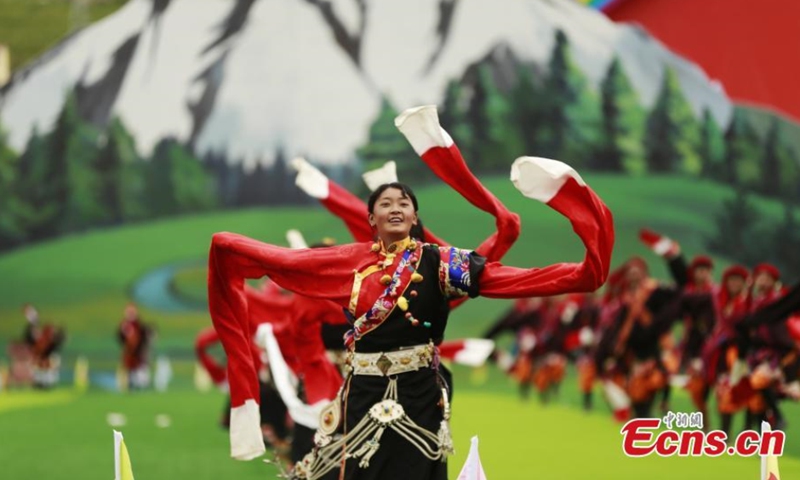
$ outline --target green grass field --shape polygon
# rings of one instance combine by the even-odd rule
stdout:
[[[125,435],[136,478],[140,480],[177,478],[198,480],[274,478],[274,468],[259,461],[239,462],[229,459],[227,434],[215,425],[225,400],[217,393],[200,393],[181,389],[162,394],[152,392],[125,395],[96,391],[81,395],[65,390],[50,392],[17,392],[0,396],[0,456],[3,460],[3,479],[107,479],[113,476],[112,428],[105,419],[110,412],[126,415],[127,425],[118,428]],[[449,461],[451,478],[455,478],[465,459],[471,436],[479,435],[482,465],[491,480],[524,480],[541,478],[588,479],[695,479],[758,480],[759,460],[755,457],[684,458],[655,456],[636,459],[626,458],[621,449],[620,425],[613,422],[602,405],[593,413],[585,413],[573,405],[574,383],[566,382],[562,395],[566,402],[543,406],[536,401],[523,402],[512,394],[510,384],[494,371],[490,385],[470,386],[469,374],[461,371],[456,374],[453,431],[457,454]],[[800,460],[794,455],[785,454],[780,460],[782,479],[800,478]],[[168,415],[172,423],[168,428],[159,428],[155,422],[156,415]],[[678,392],[675,404],[688,405],[685,396]],[[797,450],[797,442],[789,432],[787,445]]]
[[[270,478],[270,467],[259,462],[239,463],[227,459],[227,436],[215,426],[223,401],[218,394],[197,394],[192,389],[194,335],[211,321],[203,310],[171,313],[143,309],[143,317],[157,325],[156,353],[170,356],[176,376],[172,392],[121,395],[94,388],[84,395],[65,390],[54,392],[0,392],[0,478],[108,478],[113,465],[111,429],[104,420],[109,411],[127,414],[128,424],[124,429],[138,479],[185,478]],[[0,346],[20,336],[24,321],[19,310],[22,302],[34,302],[43,317],[66,326],[69,338],[63,354],[66,380],[77,355],[87,355],[93,372],[113,372],[119,355],[113,334],[136,281],[160,266],[184,263],[169,285],[181,295],[202,302],[204,291],[204,262],[212,233],[229,230],[283,245],[286,229],[299,228],[310,242],[327,235],[346,243],[350,238],[338,220],[319,209],[267,208],[166,219],[156,222],[74,235],[0,255]],[[461,466],[472,435],[480,435],[484,465],[491,479],[566,478],[756,478],[759,462],[752,458],[666,458],[628,459],[621,454],[619,426],[613,423],[598,395],[598,412],[588,415],[581,411],[574,383],[567,382],[557,405],[542,407],[535,402],[521,404],[508,380],[494,370],[484,385],[473,384],[475,373],[457,368],[454,430],[458,451],[450,470]],[[714,232],[713,215],[732,191],[715,184],[679,178],[627,178],[593,175],[586,179],[614,211],[617,236],[614,265],[637,253],[649,259],[654,274],[665,279],[664,265],[637,242],[638,229],[647,225],[679,239],[688,255],[703,251],[705,239]],[[485,182],[512,210],[522,214],[523,235],[504,261],[521,267],[581,259],[583,249],[566,221],[545,207],[520,196],[506,179],[494,178]],[[442,186],[419,188],[422,220],[434,231],[458,246],[475,246],[494,229],[489,219]],[[450,338],[479,335],[510,303],[476,298],[452,315],[447,334]],[[793,436],[800,413],[796,405],[788,405],[789,430],[786,457],[780,461],[786,479],[800,474],[800,446]],[[764,213],[777,219],[783,213],[778,203],[758,202]],[[158,429],[153,422],[156,414],[169,414],[174,422],[170,428]],[[676,409],[690,410],[684,394],[676,392]]]

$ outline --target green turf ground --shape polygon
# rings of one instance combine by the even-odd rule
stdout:
[[[65,390],[50,392],[19,392],[0,394],[0,455],[4,479],[107,479],[112,477],[113,467],[112,429],[105,420],[109,413],[123,413],[128,423],[119,428],[125,435],[136,479],[185,479],[200,480],[273,478],[274,470],[260,461],[240,462],[229,459],[227,434],[215,425],[224,400],[219,393],[199,393],[181,388],[164,394],[149,392],[125,395],[96,391],[80,394]],[[468,372],[461,368],[456,373],[453,431],[457,453],[450,462],[451,479],[455,477],[465,459],[471,436],[479,435],[482,461],[489,480],[523,480],[545,478],[578,479],[693,479],[758,480],[759,461],[756,457],[682,458],[651,457],[631,459],[622,454],[620,425],[612,421],[601,402],[597,411],[587,414],[574,406],[574,382],[568,381],[561,392],[564,402],[544,406],[535,400],[523,402],[515,396],[508,381],[495,374],[488,385],[473,385]],[[780,459],[782,479],[800,478],[800,459],[788,454]],[[156,415],[168,415],[172,423],[168,428],[156,427]],[[682,392],[676,392],[675,410],[683,410],[688,403]],[[789,431],[786,449],[798,450],[798,440]],[[800,417],[798,409],[792,408],[790,414]]]
[[[175,390],[167,394],[116,395],[95,389],[82,396],[68,392],[0,394],[0,478],[109,478],[112,464],[110,428],[105,424],[105,414],[114,411],[124,412],[130,420],[125,432],[138,478],[268,478],[268,468],[255,462],[242,464],[227,460],[227,439],[214,426],[223,401],[216,394],[192,394],[193,337],[211,322],[205,312],[165,313],[143,309],[143,316],[158,326],[155,352],[171,357],[176,374]],[[19,308],[27,300],[37,305],[43,317],[67,326],[69,338],[64,351],[65,378],[78,355],[88,356],[93,372],[113,372],[120,355],[113,335],[133,283],[153,269],[178,262],[203,262],[213,232],[228,230],[283,244],[286,229],[299,228],[311,242],[325,235],[350,240],[342,225],[321,209],[267,208],[178,218],[67,237],[0,255],[0,347],[20,335],[23,323]],[[458,371],[454,427],[459,453],[451,464],[461,466],[471,434],[481,435],[485,467],[492,480],[539,478],[757,478],[756,459],[628,459],[621,456],[619,429],[605,411],[587,416],[581,412],[575,387],[565,387],[559,405],[543,409],[534,402],[521,406],[509,381],[494,373],[483,386],[472,385],[468,371]],[[679,178],[624,178],[594,175],[586,178],[614,212],[617,236],[614,264],[619,264],[632,254],[645,255],[656,275],[665,278],[664,266],[636,241],[637,229],[648,225],[680,240],[689,255],[703,250],[705,238],[713,232],[713,215],[731,191],[718,185]],[[566,221],[542,205],[521,197],[506,179],[490,179],[485,182],[512,210],[522,214],[523,235],[506,258],[508,264],[524,266],[581,259],[582,247]],[[493,230],[489,217],[480,213],[443,187],[419,188],[422,219],[431,229],[461,247],[475,246]],[[452,314],[448,338],[478,335],[508,306],[508,302],[476,299]],[[187,267],[174,277],[172,287],[189,297],[203,299],[203,268]],[[799,472],[800,446],[789,429],[784,470],[784,478],[792,478],[791,472]],[[164,430],[154,427],[155,414],[171,414],[174,426]],[[779,204],[761,201],[765,214],[778,218],[782,214]],[[786,406],[790,423],[800,415],[797,405]],[[562,425],[580,434],[574,438],[556,430]],[[678,404],[689,410],[684,396],[678,394]]]

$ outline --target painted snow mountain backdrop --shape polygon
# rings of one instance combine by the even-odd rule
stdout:
[[[33,128],[50,129],[63,105],[66,92],[75,89],[80,116],[101,127],[113,116],[119,116],[136,139],[138,148],[147,155],[162,138],[173,137],[191,146],[199,156],[212,150],[251,165],[259,159],[269,165],[279,148],[289,156],[301,153],[326,164],[352,161],[355,150],[366,142],[369,126],[379,113],[384,95],[399,109],[414,105],[442,102],[448,81],[461,79],[470,66],[499,51],[546,71],[557,28],[564,31],[570,43],[572,57],[596,92],[614,56],[618,57],[643,106],[651,108],[656,102],[666,65],[675,72],[681,90],[698,119],[706,108],[723,128],[730,122],[734,108],[722,90],[695,65],[674,54],[636,27],[614,24],[604,16],[571,0],[132,0],[115,14],[70,36],[37,61],[19,71],[0,93],[0,122],[8,130],[11,146],[22,152]]]

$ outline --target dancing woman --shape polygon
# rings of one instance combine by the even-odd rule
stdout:
[[[495,220],[496,230],[475,249],[475,253],[484,257],[487,262],[500,261],[520,236],[520,220],[518,215],[508,210],[502,202],[472,176],[463,158],[458,154],[447,159],[447,168],[442,176],[448,184],[480,210],[490,214]],[[317,200],[332,214],[342,220],[356,242],[372,242],[378,239],[376,228],[370,224],[367,214],[372,210],[362,200],[328,178],[303,158],[292,160],[292,166],[298,173],[295,184],[309,195]],[[398,183],[395,162],[389,161],[380,168],[366,172],[362,176],[371,192],[389,184]],[[420,218],[411,235],[419,240],[444,247],[451,245],[423,226]],[[439,372],[447,384],[448,399],[452,402],[453,392],[452,374],[445,365],[440,365]],[[462,341],[455,341],[436,347],[445,347],[445,353],[460,350],[467,344]],[[469,296],[450,299],[449,306],[451,311],[463,305]],[[423,159],[432,170],[436,171],[440,159],[429,157]],[[471,342],[478,357],[486,348],[488,342],[482,340],[483,346],[478,346]]]
[[[296,468],[296,476],[308,478],[388,479],[407,478],[438,480],[447,478],[445,457],[453,450],[448,430],[449,406],[439,374],[435,345],[443,338],[451,298],[482,295],[493,298],[514,298],[596,290],[607,278],[614,237],[611,213],[571,167],[556,161],[523,156],[512,165],[511,179],[524,195],[541,201],[568,218],[587,249],[581,263],[560,263],[541,268],[522,269],[488,261],[472,251],[424,243],[410,236],[420,209],[412,190],[403,184],[388,184],[373,192],[369,204],[369,220],[380,240],[319,249],[289,250],[230,233],[214,234],[209,257],[209,309],[229,357],[229,374],[233,404],[231,423],[232,456],[242,459],[256,458],[265,450],[256,426],[258,413],[255,371],[250,357],[244,279],[268,276],[278,284],[300,294],[338,302],[352,317],[353,327],[346,341],[349,352],[349,372],[341,394],[323,416],[315,450]],[[460,153],[447,133],[439,126],[435,107],[420,107],[403,112],[395,123],[426,162],[445,180],[450,166],[463,164]],[[460,173],[466,182],[478,183],[466,169]]]

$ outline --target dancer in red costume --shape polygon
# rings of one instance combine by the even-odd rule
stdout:
[[[706,373],[707,367],[703,362],[703,349],[710,338],[717,322],[718,310],[715,299],[721,289],[712,281],[713,261],[705,255],[698,255],[687,265],[677,242],[662,235],[645,229],[640,232],[640,239],[653,250],[667,261],[667,265],[675,283],[680,290],[682,308],[683,338],[678,347],[665,352],[664,357],[676,359],[664,363],[674,365],[669,369],[671,376],[685,371],[688,379],[685,387],[696,409],[706,415],[707,411],[707,402],[711,389]],[[670,331],[669,338],[673,338]]]
[[[748,413],[744,428],[749,429],[760,420],[768,420],[774,428],[785,429],[785,421],[779,406],[780,398],[785,385],[797,379],[797,371],[800,366],[800,357],[797,346],[792,338],[786,321],[763,322],[759,325],[748,326],[746,322],[738,322],[737,327],[741,333],[747,328],[746,336],[750,339],[747,352],[739,345],[739,358],[747,358],[750,370],[749,381],[753,391],[748,404]],[[750,311],[753,315],[763,311],[770,311],[766,307],[774,305],[788,292],[780,283],[780,272],[778,268],[768,263],[760,263],[753,268],[753,284],[750,295]]]
[[[117,333],[118,340],[122,348],[122,355],[121,362],[123,370],[127,373],[129,389],[144,389],[150,384],[149,357],[149,350],[155,335],[154,327],[141,319],[137,308],[132,302],[126,306],[123,319]]]
[[[291,437],[292,427],[288,407],[278,389],[278,381],[273,372],[273,365],[268,360],[268,352],[263,351],[263,346],[258,340],[259,327],[267,323],[273,326],[273,330],[290,370],[296,375],[300,372],[300,357],[294,337],[295,323],[295,310],[296,295],[282,289],[268,278],[259,288],[246,285],[244,290],[247,299],[249,322],[250,354],[257,368],[259,384],[259,412],[261,429],[265,440],[274,447],[278,455],[285,456],[291,449]],[[231,374],[229,355],[229,376]]]
[[[555,297],[524,299],[518,300],[485,334],[485,338],[494,338],[503,331],[510,331],[515,335],[516,341],[512,356],[502,351],[497,354],[499,365],[511,363],[505,370],[518,382],[521,399],[528,400],[531,386],[536,386],[541,403],[547,403],[552,395],[556,394],[565,373],[568,352],[580,348],[579,327],[575,330],[580,321],[573,324],[581,307],[579,295],[569,297]],[[505,356],[512,357],[508,361]]]
[[[769,304],[781,297],[785,292],[780,283],[780,272],[778,268],[771,264],[767,263],[760,263],[753,268],[753,282],[750,297],[750,310],[751,312]]]
[[[599,307],[598,325],[594,333],[595,340],[590,350],[593,368],[584,366],[578,375],[582,377],[581,383],[592,384],[595,377],[600,380],[603,387],[604,395],[612,411],[614,418],[620,422],[625,422],[630,418],[631,410],[631,401],[626,389],[626,369],[623,360],[615,355],[615,347],[618,341],[622,322],[620,312],[623,306],[622,295],[626,288],[626,276],[631,262],[627,262],[610,273]]]
[[[515,342],[511,352],[499,351],[495,354],[498,365],[517,382],[521,399],[525,400],[529,398],[531,385],[533,381],[533,370],[534,354],[538,344],[537,331],[540,330],[543,322],[544,304],[549,299],[535,298],[522,298],[516,300],[513,304],[487,331],[483,337],[490,339],[494,339],[503,332],[511,332],[515,338]]]
[[[592,409],[593,399],[593,389],[597,373],[593,357],[593,349],[595,345],[596,333],[598,329],[601,309],[600,303],[593,294],[574,294],[569,296],[562,308],[561,327],[563,338],[563,350],[569,360],[574,360],[578,376],[578,384],[582,397],[583,408],[588,411]]]
[[[667,285],[662,285],[649,276],[647,264],[642,258],[634,257],[626,263],[624,286],[620,298],[620,305],[616,313],[614,341],[609,347],[615,365],[614,370],[627,376],[627,391],[631,399],[634,414],[639,418],[650,416],[656,396],[667,384],[667,372],[661,357],[661,339],[670,330],[671,322],[660,318],[660,312],[678,296],[677,288]]]
[[[66,341],[66,333],[63,327],[57,326],[52,323],[40,321],[37,310],[31,304],[26,304],[23,308],[27,323],[24,334],[24,342],[31,356],[33,383],[34,388],[43,389],[48,389],[56,386],[59,380],[60,360],[59,352]]]
[[[546,297],[540,309],[541,313],[541,321],[534,333],[536,340],[536,345],[531,353],[530,366],[530,382],[536,387],[541,403],[547,403],[553,395],[557,394],[561,382],[565,373],[567,360],[564,348],[566,330],[564,328],[565,310],[567,304],[565,296]]]
[[[741,392],[749,393],[748,412],[745,428],[749,430],[757,420],[768,420],[774,429],[785,429],[785,421],[778,404],[781,395],[787,395],[797,400],[800,395],[792,395],[792,390],[797,391],[800,363],[798,346],[792,339],[787,327],[788,320],[794,315],[800,314],[800,285],[796,285],[790,290],[782,289],[780,295],[774,295],[772,302],[761,302],[758,308],[736,322],[738,358],[732,367],[731,380],[733,387],[733,397],[737,399],[747,398]],[[746,358],[753,372],[739,380],[747,370],[744,362]],[[794,385],[793,389],[787,389],[787,385]]]
[[[544,300],[540,298],[519,298],[512,305],[484,334],[484,338],[493,340],[506,331],[514,335],[514,344],[511,351],[499,350],[494,353],[494,358],[500,368],[517,381],[520,397],[524,400],[528,398],[530,389],[532,353],[536,345],[536,337],[535,332],[541,321],[541,306]]]
[[[749,298],[747,286],[749,275],[747,268],[741,265],[733,265],[723,272],[720,288],[714,297],[718,317],[716,326],[706,343],[703,353],[703,362],[705,369],[705,378],[709,385],[714,386],[718,413],[720,417],[721,427],[726,433],[730,434],[733,415],[747,407],[747,399],[735,399],[732,394],[730,379],[731,369],[738,354],[735,342],[736,330],[736,325],[747,313],[749,306]]]
[[[209,307],[229,357],[229,376],[233,401],[231,432],[233,457],[249,459],[265,452],[260,436],[252,428],[257,415],[254,368],[250,357],[244,279],[268,275],[279,285],[303,295],[330,300],[349,310],[354,325],[346,343],[350,351],[350,371],[342,394],[327,413],[334,417],[330,428],[318,431],[316,449],[294,472],[298,477],[323,478],[326,474],[353,479],[385,478],[446,479],[446,463],[441,461],[452,449],[448,430],[449,404],[437,371],[435,344],[442,340],[451,298],[481,295],[498,298],[553,295],[571,291],[591,291],[601,286],[607,276],[613,242],[613,226],[609,210],[573,170],[558,161],[523,157],[512,165],[512,179],[524,195],[541,201],[568,218],[587,249],[583,262],[554,264],[543,268],[521,269],[487,261],[471,251],[422,243],[409,235],[417,219],[418,206],[411,190],[401,184],[388,184],[372,194],[369,217],[381,241],[374,243],[367,242],[322,249],[288,250],[227,232],[213,236],[209,260]],[[407,111],[395,121],[420,155],[440,177],[468,185],[471,196],[485,191],[468,170],[452,140],[439,126],[435,108],[425,107]]]

